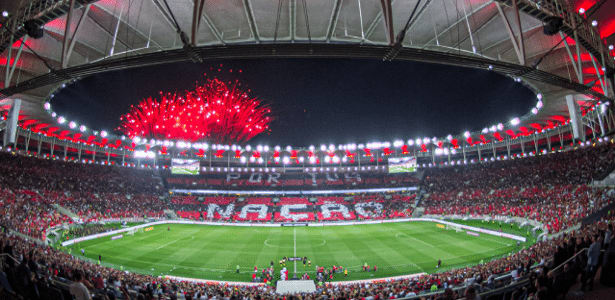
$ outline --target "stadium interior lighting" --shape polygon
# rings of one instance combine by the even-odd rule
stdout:
[[[463,135],[464,135],[465,139],[466,138],[470,137],[470,132],[469,131],[465,131]]]
[[[100,134],[102,138],[107,137],[108,133],[107,132],[103,130],[103,132],[102,130]]]
[[[591,23],[592,26],[595,27],[598,25],[598,21],[597,20],[593,20]]]
[[[520,119],[517,117],[516,117],[512,119],[511,118],[510,123],[511,125],[515,126],[520,124]]]
[[[531,109],[532,114],[536,115],[538,113],[538,109],[535,107]]]
[[[446,135],[448,136],[446,137],[448,141],[451,141],[453,138],[451,134],[448,134],[450,135]]]
[[[67,121],[66,120],[63,116],[59,116],[61,117],[58,117],[58,122],[59,124],[63,124]]]
[[[49,102],[45,102],[44,107],[45,110],[50,110],[51,108],[51,104]]]
[[[6,18],[10,15],[9,14],[8,11],[4,10],[3,12],[2,10],[2,16]]]
[[[81,125],[80,124],[79,129],[81,132],[85,132],[87,129],[88,128],[84,125]]]
[[[615,46],[611,44],[611,45],[608,46],[609,51],[610,50],[614,50],[615,48]]]
[[[539,100],[536,105],[537,110],[538,109],[541,109],[543,106],[543,102],[540,100]]]
[[[74,129],[77,125],[74,121],[70,121],[69,124],[69,128]]]
[[[407,143],[409,146],[413,146],[414,145],[414,141],[411,139],[407,141]]]

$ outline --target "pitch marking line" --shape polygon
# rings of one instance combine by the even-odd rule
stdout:
[[[269,239],[267,239],[264,241],[264,245],[269,247],[276,248],[290,248],[290,246],[286,246],[274,245],[270,244]],[[325,246],[327,242],[323,239],[321,243],[315,245],[311,245],[311,247],[320,247]]]
[[[394,236],[399,239],[402,236],[408,238],[412,240],[420,243],[428,247],[433,248],[434,248],[434,245],[428,243],[416,238],[411,236],[404,233],[398,233]]]
[[[182,239],[177,239],[172,241],[171,241],[160,246],[155,249],[159,250],[165,247],[177,242],[178,241]]]

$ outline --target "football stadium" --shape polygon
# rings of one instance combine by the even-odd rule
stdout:
[[[0,229],[0,299],[505,299],[615,299],[615,88],[615,0],[232,0],[23,0],[0,2]]]

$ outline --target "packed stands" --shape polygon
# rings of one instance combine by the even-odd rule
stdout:
[[[69,209],[85,220],[134,217],[162,217],[164,209],[173,209],[180,217],[198,220],[218,220],[228,222],[245,222],[330,221],[405,217],[411,215],[416,196],[402,193],[378,193],[335,196],[299,197],[294,196],[250,197],[175,195],[163,200],[160,181],[151,171],[103,166],[78,164],[16,156],[2,153],[0,157],[1,165],[0,213],[3,227],[43,240],[47,227],[74,221],[53,208],[57,204]],[[428,169],[421,187],[426,193],[420,203],[430,215],[470,215],[515,216],[536,220],[544,224],[550,232],[562,232],[614,200],[613,192],[608,188],[594,188],[590,182],[613,169],[613,146],[607,145],[522,159],[502,160],[491,163]],[[435,287],[454,298],[460,295],[484,292],[510,282],[498,283],[495,278],[503,274],[512,274],[514,282],[521,278],[536,278],[520,292],[530,295],[566,293],[561,280],[567,280],[568,286],[580,279],[575,276],[548,275],[550,269],[595,243],[606,251],[615,252],[611,242],[614,220],[612,215],[606,219],[537,243],[508,257],[469,267],[423,276],[419,278],[340,285],[323,285],[315,294],[304,295],[307,300],[324,294],[328,298],[401,298],[423,293]],[[227,298],[249,298],[278,299],[271,287],[234,287],[223,285],[190,283],[119,271],[80,260],[64,252],[3,232],[0,236],[0,249],[11,257],[3,256],[1,267],[11,288],[0,290],[0,298],[19,297],[37,299],[56,298],[67,291],[58,287],[57,281],[75,280],[84,283],[91,293],[117,298],[164,295],[169,298],[199,296]],[[582,254],[568,263],[568,274],[587,276],[587,256]],[[468,286],[458,291],[445,289],[456,286]],[[288,216],[301,215],[299,219]]]
[[[459,215],[482,216],[501,216],[518,217],[535,220],[545,225],[548,233],[554,233],[578,223],[582,218],[586,217],[592,212],[613,202],[614,196],[613,189],[599,188],[591,188],[586,185],[559,185],[555,186],[537,186],[525,188],[512,188],[501,190],[492,190],[472,189],[454,190],[447,192],[433,192],[423,202],[426,215]]]
[[[389,174],[378,172],[361,172],[351,171],[343,173],[332,172],[328,173],[317,172],[273,173],[252,172],[248,173],[215,173],[198,176],[180,175],[171,175],[167,169],[162,177],[171,188],[186,189],[198,188],[202,189],[235,190],[245,190],[262,189],[273,190],[296,189],[308,190],[327,189],[337,189],[381,187],[402,187],[417,186],[420,182],[420,178],[415,174]]]
[[[267,197],[199,197],[183,195],[174,195],[170,200],[172,208],[180,217],[193,220],[251,221],[256,222],[290,222],[361,220],[372,220],[411,217],[413,211],[412,204],[417,194],[387,193],[373,193],[341,197],[324,196],[320,197],[281,197],[277,198]]]

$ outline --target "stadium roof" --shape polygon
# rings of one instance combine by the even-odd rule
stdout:
[[[615,42],[615,1],[597,0],[575,0],[571,1],[489,0],[244,0],[215,1],[205,0],[101,0],[51,1],[33,0],[19,6],[13,1],[5,1],[1,9],[9,12],[0,29],[1,94],[0,109],[8,109],[12,97],[24,99],[22,120],[34,119],[28,126],[44,123],[57,126],[43,107],[49,96],[64,83],[95,73],[154,64],[191,60],[250,57],[355,57],[391,60],[413,60],[456,65],[493,70],[522,80],[537,93],[541,93],[543,106],[536,114],[529,113],[520,119],[522,124],[542,123],[569,115],[563,96],[570,94],[585,94],[595,99],[609,100],[613,98],[613,84],[603,75],[613,70],[613,51],[607,47]],[[543,33],[546,20],[554,14],[565,17],[560,33],[550,36]],[[44,27],[44,36],[39,39],[29,38],[23,25],[29,19]],[[176,26],[185,34],[183,40]]]

